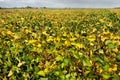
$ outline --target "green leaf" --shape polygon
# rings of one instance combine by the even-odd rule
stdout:
[[[39,71],[39,67],[37,66],[34,67],[34,68],[37,73]]]
[[[85,71],[84,74],[84,76],[86,76],[91,72],[89,71]]]
[[[67,64],[71,62],[70,59],[64,59],[64,63]]]
[[[103,73],[102,76],[104,79],[109,79],[111,77],[109,73]]]
[[[59,56],[56,57],[56,61],[62,61],[63,59],[63,57],[59,55]]]
[[[45,72],[43,71],[39,71],[37,74],[41,76],[45,76]]]
[[[107,64],[103,67],[105,71],[108,71],[110,67],[109,64]]]
[[[90,60],[87,58],[86,57],[83,61],[83,65],[86,66],[91,66]]]
[[[115,45],[111,43],[107,45],[110,46],[108,47],[112,49],[115,48]]]
[[[2,58],[2,54],[0,54],[0,58]]]
[[[48,80],[48,78],[40,78],[40,80]]]
[[[107,40],[105,43],[105,45],[109,45],[107,46],[112,49],[115,48],[115,45],[113,44],[111,40]]]
[[[96,62],[98,62],[104,64],[105,64],[105,63],[104,59],[102,59],[98,57],[97,59],[97,57],[95,58]]]
[[[40,61],[40,57],[38,57],[34,60],[38,63]]]
[[[113,77],[112,75],[112,80],[120,80],[120,77],[118,75],[114,75]]]
[[[36,53],[40,54],[42,51],[42,49],[40,49],[36,51],[38,52]]]
[[[59,71],[56,71],[55,74],[56,75],[58,76],[60,73]]]
[[[117,60],[120,61],[120,53],[118,53],[116,57]]]
[[[70,74],[66,74],[66,77],[67,79],[70,78],[71,75]]]
[[[61,68],[64,68],[66,66],[65,63],[62,63],[61,66]]]
[[[105,45],[107,45],[113,42],[111,40],[107,40],[106,42],[105,40]]]

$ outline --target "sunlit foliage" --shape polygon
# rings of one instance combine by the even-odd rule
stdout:
[[[22,80],[107,80],[105,79],[112,80],[120,80],[120,13],[119,15],[120,10],[117,11],[104,9],[63,9],[46,9],[34,10],[0,10],[0,66],[0,80],[17,80],[15,79]]]

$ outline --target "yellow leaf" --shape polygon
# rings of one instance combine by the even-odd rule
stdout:
[[[10,70],[8,76],[8,77],[12,76],[13,73],[12,70]]]
[[[6,22],[4,21],[6,20],[1,20],[2,23]]]
[[[70,42],[69,41],[66,41],[65,40],[64,45],[69,46],[70,44]]]
[[[120,39],[120,36],[113,36],[114,39]]]
[[[6,77],[6,76],[2,79],[4,80],[8,80]]]
[[[55,38],[54,38],[53,42],[54,42],[55,45],[56,43],[57,42]]]
[[[90,60],[90,64],[93,64],[93,62],[94,61]]]
[[[47,42],[43,41],[42,40],[42,44],[45,44]]]
[[[2,31],[1,34],[4,35],[5,35],[5,31]]]
[[[11,35],[13,33],[11,31],[7,31],[7,34]]]
[[[76,49],[77,47],[79,49],[84,47],[83,44],[78,43],[74,45],[76,45]]]
[[[70,41],[75,41],[77,39],[75,38],[70,38]]]
[[[101,35],[101,39],[103,42],[107,39],[109,38],[102,36]]]
[[[41,72],[40,70],[37,74],[41,76],[45,76],[45,72],[41,70]]]
[[[117,71],[117,65],[116,63],[112,69],[113,71]]]
[[[94,45],[91,41],[90,44],[91,46],[95,46]]]
[[[78,38],[80,35],[77,33],[74,35]]]
[[[23,21],[26,19],[22,18],[20,19]]]
[[[111,68],[109,68],[109,72],[116,71],[117,71],[117,64],[116,64]]]
[[[116,48],[112,49],[114,52],[118,52],[118,50],[119,49]]]
[[[28,44],[31,44],[37,42],[37,40],[30,40],[29,39]]]
[[[88,37],[88,39],[91,43],[92,42],[96,40],[96,37],[95,36],[92,36]]]
[[[41,46],[41,44],[38,44],[37,47],[40,48]]]
[[[99,53],[103,53],[102,54],[105,52],[101,49],[100,48]]]
[[[94,32],[98,29],[95,28],[94,27],[92,32]]]
[[[104,72],[102,71],[104,70],[100,69],[100,73]]]
[[[45,73],[48,73],[49,71],[48,67],[47,69],[46,67],[44,70]]]
[[[112,22],[109,22],[108,26],[112,27]]]
[[[60,38],[58,37],[55,39],[59,42],[60,42]]]
[[[112,68],[109,68],[109,72],[112,72]]]
[[[67,36],[66,31],[65,33],[64,31],[63,36]]]
[[[49,36],[47,40],[49,43],[49,41],[53,41],[53,40],[52,36]]]
[[[94,54],[93,53],[91,49],[90,51],[90,55]]]
[[[42,33],[43,35],[47,35],[46,31],[43,31]]]
[[[103,22],[104,22],[104,19],[101,19],[98,21]]]
[[[30,30],[26,29],[25,32],[28,33],[29,31]]]
[[[56,59],[56,61],[62,61],[63,59],[63,57],[62,56],[58,56],[54,59]]]
[[[120,77],[120,72],[118,74]]]
[[[70,36],[74,37],[73,36],[73,32],[70,32]]]
[[[103,32],[104,35],[105,33],[105,35],[110,33],[109,30],[105,32]]]
[[[17,64],[19,65],[16,66],[20,67],[24,64],[26,63],[23,61]]]
[[[45,64],[46,67],[49,67],[50,66],[50,62],[46,61]]]

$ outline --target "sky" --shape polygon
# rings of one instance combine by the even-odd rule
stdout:
[[[120,0],[0,0],[0,7],[12,8],[13,7],[24,7],[28,6],[35,7],[41,7],[56,8],[109,8],[120,7]]]

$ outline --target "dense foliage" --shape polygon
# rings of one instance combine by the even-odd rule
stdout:
[[[83,9],[79,10],[79,9],[70,10],[66,9],[62,10],[54,9],[43,9],[39,10],[0,10],[0,66],[0,80],[17,80],[15,79],[22,80],[104,80],[108,79],[111,80],[120,80],[120,25],[120,18],[119,9],[117,13],[117,11],[104,9],[94,10]]]

